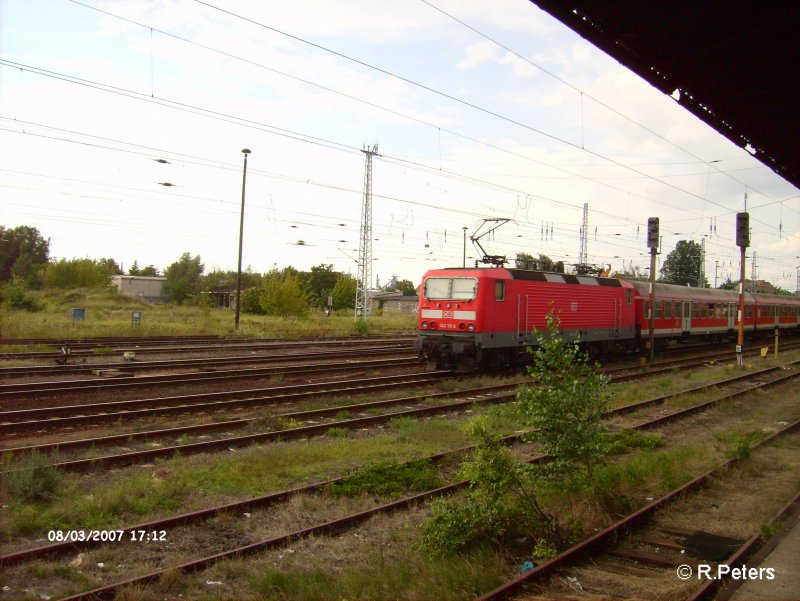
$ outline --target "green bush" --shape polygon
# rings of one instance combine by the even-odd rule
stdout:
[[[410,492],[420,492],[439,487],[442,483],[437,471],[431,463],[426,461],[414,461],[409,463],[398,465],[380,464],[359,472],[331,485],[328,489],[328,493],[335,498],[344,497],[352,497],[365,494],[394,497]]]
[[[4,466],[3,487],[8,497],[24,502],[28,502],[36,500],[48,500],[53,498],[61,483],[61,473],[51,464],[52,458],[37,452],[33,451],[22,455]]]
[[[42,311],[44,307],[41,302],[27,292],[27,288],[22,280],[15,278],[1,287],[0,288],[0,300],[7,308],[36,312]]]

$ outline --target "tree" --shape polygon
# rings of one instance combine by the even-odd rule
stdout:
[[[327,306],[327,298],[331,293],[338,279],[341,274],[333,270],[333,264],[320,264],[311,268],[310,272],[301,272],[299,275],[304,289],[308,292],[310,304],[317,308],[323,308]]]
[[[112,275],[123,275],[124,272],[118,263],[112,258],[107,259],[103,258],[98,260],[98,263],[106,265],[108,272]]]
[[[649,276],[643,269],[638,266],[625,267],[622,272],[616,271],[609,277],[620,279],[635,281],[649,281]]]
[[[164,274],[166,278],[164,289],[166,294],[179,305],[200,291],[200,279],[204,270],[204,266],[199,255],[193,257],[187,252],[180,256],[179,260],[167,267]]]
[[[157,277],[160,275],[160,271],[152,265],[145,266],[147,267],[142,268],[139,274],[141,276],[153,277]]]
[[[347,309],[354,309],[355,305],[355,299],[357,287],[357,281],[350,275],[341,274],[336,282],[332,292],[334,310]]]
[[[579,349],[578,342],[567,342],[559,332],[559,320],[552,310],[546,315],[548,331],[537,335],[541,342],[534,354],[534,364],[529,369],[531,384],[520,388],[517,394],[519,410],[534,428],[528,439],[536,438],[549,460],[525,466],[502,445],[500,436],[492,432],[488,414],[470,422],[472,434],[477,437],[476,451],[461,467],[460,476],[469,480],[470,487],[465,499],[448,498],[432,504],[432,517],[421,526],[422,547],[439,554],[456,551],[486,540],[499,543],[522,536],[531,537],[542,535],[536,546],[555,548],[563,544],[569,535],[569,525],[563,515],[551,510],[545,502],[547,488],[562,493],[577,486],[595,485],[594,476],[610,450],[610,439],[601,421],[608,407],[607,380]]]
[[[271,315],[281,316],[285,319],[290,316],[302,316],[308,308],[308,294],[302,289],[299,278],[291,272],[283,271],[283,273],[273,270],[265,276],[259,297],[260,305],[266,314]]]
[[[551,272],[564,273],[565,269],[563,261],[554,262],[551,258],[546,255],[540,253],[538,258],[534,258],[531,254],[522,252],[517,254],[515,261],[516,268]]]
[[[393,290],[400,292],[405,296],[416,296],[416,286],[409,280],[405,279],[397,281],[392,287],[392,291]]]
[[[21,278],[30,286],[36,283],[36,279],[39,273],[49,261],[49,239],[45,240],[41,235],[37,228],[24,226],[8,229],[0,225],[0,281],[6,282],[11,280],[14,276]]]
[[[263,315],[265,312],[260,303],[260,288],[249,288],[241,290],[241,299],[240,306],[241,312],[251,314],[256,314]]]
[[[660,281],[680,285],[689,285],[699,287],[708,287],[708,282],[701,277],[702,256],[702,248],[700,244],[694,241],[680,240],[677,244],[675,249],[667,255],[661,269],[661,277]]]
[[[587,354],[580,351],[578,341],[568,342],[559,332],[560,318],[551,310],[546,316],[548,330],[545,334],[536,333],[541,343],[534,353],[534,364],[528,369],[533,385],[520,388],[517,396],[521,412],[529,418],[536,432],[534,437],[542,444],[542,450],[552,458],[547,467],[553,474],[574,476],[582,472],[592,484],[595,470],[608,452],[608,435],[601,421],[608,408],[607,378],[599,371],[599,366],[589,363]]]
[[[44,281],[47,287],[68,289],[73,288],[87,288],[108,286],[112,275],[117,275],[116,263],[111,260],[102,259],[98,260],[85,258],[81,259],[62,259],[49,263],[44,272]]]
[[[129,267],[128,275],[135,276],[140,276],[141,274],[141,270],[138,265],[138,261],[134,259],[134,261],[130,268]]]

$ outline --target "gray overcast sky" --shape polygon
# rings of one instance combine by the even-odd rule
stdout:
[[[34,226],[50,239],[54,257],[113,257],[127,268],[135,261],[163,268],[187,251],[201,256],[207,268],[236,269],[243,147],[250,148],[243,262],[259,272],[291,265],[302,270],[323,262],[355,274],[364,176],[364,145],[379,144],[374,164],[374,272],[384,284],[392,275],[418,282],[426,269],[461,264],[463,226],[472,234],[483,216],[511,218],[485,245],[491,254],[542,253],[571,264],[577,260],[583,203],[589,203],[589,260],[597,264],[648,267],[644,230],[648,216],[660,217],[665,255],[679,239],[706,240],[708,281],[739,273],[733,226],[747,193],[759,276],[794,291],[800,258],[800,202],[798,190],[526,0],[486,2],[445,0],[299,1],[0,0],[0,224]]]

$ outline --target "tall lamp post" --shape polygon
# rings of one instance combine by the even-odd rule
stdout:
[[[243,236],[244,206],[245,208],[245,189],[247,166],[247,156],[251,151],[246,148],[241,151],[244,156],[241,205],[239,237],[238,256],[237,279],[236,304],[235,313],[235,329],[239,329],[240,313],[241,277],[242,256]]]

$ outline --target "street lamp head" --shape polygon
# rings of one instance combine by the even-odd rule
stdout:
[[[250,153],[251,153],[250,149],[246,148],[243,148],[241,152],[246,155]]]

